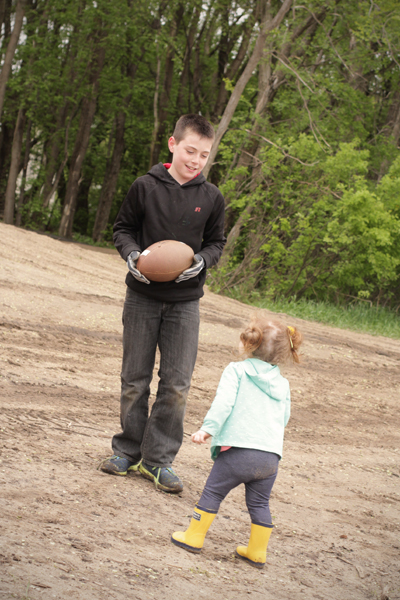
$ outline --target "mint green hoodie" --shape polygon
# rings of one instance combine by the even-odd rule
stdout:
[[[282,457],[284,430],[290,416],[290,393],[289,382],[280,373],[279,367],[252,357],[241,362],[233,362],[228,365],[222,374],[214,400],[205,418],[201,429],[212,435],[211,456],[214,460],[218,456],[221,446],[231,446],[263,450],[275,453]]]

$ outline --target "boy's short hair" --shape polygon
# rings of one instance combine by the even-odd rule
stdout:
[[[202,137],[214,140],[215,136],[215,132],[213,127],[206,118],[198,114],[188,114],[180,117],[176,123],[173,135],[177,143],[181,142],[183,140],[188,129]]]

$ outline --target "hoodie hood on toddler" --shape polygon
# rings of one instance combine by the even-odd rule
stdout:
[[[243,365],[245,374],[261,391],[267,394],[272,399],[276,401],[285,401],[287,396],[287,390],[282,386],[282,382],[280,378],[280,370],[278,366],[267,363],[259,359],[252,358],[244,361]]]

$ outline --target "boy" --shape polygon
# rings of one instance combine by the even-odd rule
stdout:
[[[194,113],[180,117],[168,143],[173,159],[171,164],[160,163],[133,183],[123,203],[114,225],[114,244],[130,269],[126,278],[127,290],[123,313],[123,357],[121,379],[121,433],[114,435],[112,442],[113,456],[102,463],[101,469],[110,474],[126,475],[128,471],[139,471],[146,478],[154,481],[157,488],[167,492],[178,493],[183,489],[182,482],[170,467],[183,441],[183,424],[186,402],[197,353],[199,322],[199,298],[203,296],[206,269],[218,263],[226,240],[224,236],[224,198],[215,186],[207,182],[201,171],[205,165],[214,140],[214,127],[203,117]],[[195,254],[193,264],[173,282],[151,282],[139,272],[136,265],[141,252],[153,243],[166,239],[182,241],[192,247]],[[149,416],[148,401],[157,345],[160,351],[159,383],[155,402]]]

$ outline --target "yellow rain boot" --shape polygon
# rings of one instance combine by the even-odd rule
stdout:
[[[238,546],[236,550],[236,555],[241,558],[249,562],[249,563],[257,568],[263,568],[266,562],[266,552],[273,525],[263,526],[252,524],[250,538],[247,546]]]
[[[196,507],[195,507],[189,527],[185,532],[176,532],[172,534],[171,541],[176,545],[188,551],[195,553],[199,553],[202,548],[206,534],[214,519],[217,514],[206,512]]]

